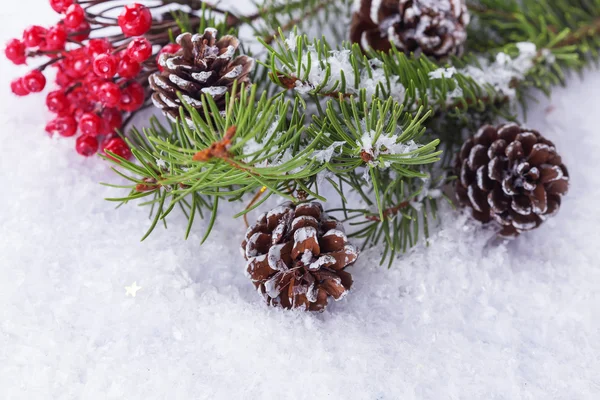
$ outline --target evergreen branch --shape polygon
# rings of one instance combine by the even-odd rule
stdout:
[[[244,90],[227,98],[226,116],[221,115],[210,95],[202,100],[213,113],[201,116],[188,105],[182,112],[192,116],[192,126],[178,121],[165,128],[154,121],[152,127],[129,138],[137,162],[121,161],[116,171],[129,181],[129,194],[114,201],[127,202],[143,198],[155,213],[148,233],[178,205],[187,217],[186,238],[190,233],[196,214],[211,216],[203,240],[210,234],[221,202],[247,200],[236,215],[245,217],[273,194],[298,202],[314,198],[323,200],[323,179],[334,187],[342,202],[343,219],[357,229],[352,235],[363,240],[364,247],[384,242],[383,262],[415,244],[420,237],[428,235],[430,218],[435,217],[442,186],[453,178],[446,178],[455,149],[465,132],[472,132],[482,123],[512,116],[514,100],[523,102],[532,87],[548,93],[552,86],[563,82],[566,71],[580,68],[600,47],[600,0],[480,0],[469,5],[479,20],[477,33],[470,35],[469,46],[477,51],[442,65],[425,57],[408,56],[394,49],[388,53],[362,52],[358,45],[343,43],[333,49],[324,38],[311,41],[304,35],[298,35],[297,25],[314,17],[330,18],[326,13],[347,2],[328,0],[294,0],[281,4],[268,0],[256,13],[230,21],[263,21],[255,30],[268,54],[253,76],[257,79],[251,91]],[[366,208],[354,210],[348,203],[347,190],[360,197]],[[185,17],[177,22],[185,27]],[[260,86],[262,95],[255,96]]]

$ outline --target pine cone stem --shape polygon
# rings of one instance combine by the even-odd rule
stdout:
[[[248,204],[245,209],[247,211],[260,199],[265,192],[266,192],[267,188],[266,186],[262,186],[260,190],[256,193],[252,199]],[[244,222],[247,228],[249,227],[249,223],[247,218],[247,214],[246,212],[243,216]]]

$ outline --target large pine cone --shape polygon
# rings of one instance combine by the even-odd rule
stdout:
[[[166,53],[161,55],[158,62],[164,71],[155,73],[149,77],[149,83],[154,92],[152,99],[155,106],[163,111],[167,117],[173,120],[179,117],[179,109],[182,105],[176,93],[181,93],[183,100],[199,111],[200,116],[204,117],[201,99],[202,94],[211,95],[222,112],[225,108],[226,93],[232,91],[234,81],[238,81],[238,95],[241,83],[250,86],[249,74],[255,64],[253,59],[245,55],[233,57],[239,45],[238,39],[233,36],[227,35],[217,41],[217,31],[213,28],[207,28],[203,35],[186,33],[181,34],[176,39],[181,48],[177,53],[173,54]],[[191,124],[191,118],[186,118]]]
[[[299,308],[312,311],[321,311],[326,307],[329,295],[338,301],[347,294],[353,282],[350,274],[342,270],[356,261],[358,254],[357,250],[348,242],[341,223],[327,216],[320,203],[313,202],[295,206],[291,203],[284,203],[260,217],[256,224],[249,228],[242,244],[242,250],[247,261],[246,271],[256,288],[269,305],[287,308]]]
[[[485,223],[493,220],[502,225],[501,236],[515,236],[522,232],[536,228],[545,220],[557,212],[561,203],[561,196],[567,193],[569,182],[568,172],[556,150],[553,143],[534,130],[524,129],[515,124],[508,124],[497,127],[483,126],[475,135],[464,143],[456,161],[456,172],[459,177],[456,186],[457,197],[462,204],[472,207],[474,218]]]
[[[464,0],[383,0],[379,1],[365,0],[360,0],[360,8],[353,16],[350,36],[352,41],[363,45],[363,40],[369,46],[376,50],[388,52],[391,48],[390,40],[401,52],[423,54],[441,59],[451,55],[460,55],[463,49],[463,45],[466,40],[466,28],[469,23],[470,17]]]

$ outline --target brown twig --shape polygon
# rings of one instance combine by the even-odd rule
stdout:
[[[231,126],[226,132],[224,136],[220,141],[213,143],[209,147],[198,152],[191,158],[195,161],[206,162],[213,158],[226,159],[230,157],[229,150],[231,146],[231,140],[234,136],[236,132],[237,128],[235,126]]]
[[[600,18],[597,18],[591,25],[583,26],[568,35],[562,40],[553,47],[561,47],[573,45],[578,43],[582,38],[594,36],[600,33]]]
[[[468,3],[467,7],[468,7],[469,11],[480,14],[484,14],[500,16],[506,18],[514,18],[514,14],[512,13],[499,10],[493,9],[483,6],[479,4],[472,3]]]
[[[409,206],[410,205],[410,201],[405,201],[395,206],[387,208],[383,212],[384,219],[388,219],[393,216],[397,214],[403,209]],[[368,220],[377,222],[381,222],[381,219],[379,215],[369,215],[365,217]]]

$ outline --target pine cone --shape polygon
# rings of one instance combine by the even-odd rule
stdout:
[[[260,217],[256,224],[249,228],[242,244],[242,250],[247,261],[246,271],[258,291],[270,305],[286,308],[299,308],[312,311],[322,311],[326,307],[329,295],[338,301],[347,294],[353,282],[351,275],[343,269],[355,262],[358,256],[357,250],[349,244],[340,222],[327,216],[320,203],[313,202],[295,206],[291,203],[284,203]]]
[[[159,65],[163,68],[163,72],[157,72],[149,77],[149,83],[154,92],[152,99],[155,106],[163,111],[167,117],[173,120],[179,117],[179,109],[182,105],[177,95],[179,91],[184,101],[199,111],[200,115],[204,117],[201,99],[202,94],[211,95],[221,111],[224,111],[226,93],[232,91],[234,81],[238,81],[238,96],[240,84],[245,84],[247,88],[250,83],[249,74],[253,67],[254,59],[244,55],[233,58],[239,44],[238,39],[233,36],[225,36],[217,41],[217,31],[213,28],[207,28],[203,35],[197,34],[183,33],[177,37],[177,43],[182,47],[176,54],[162,54],[159,59]],[[192,119],[187,117],[189,123]]]
[[[568,172],[556,150],[553,143],[534,130],[524,129],[515,124],[508,124],[495,127],[487,125],[482,127],[475,136],[466,141],[456,159],[456,172],[459,177],[456,184],[457,197],[462,204],[472,207],[474,218],[485,223],[494,220],[503,227],[500,234],[504,236],[516,236],[522,232],[536,228],[549,217],[553,216],[559,209],[562,195],[567,193],[569,182]]]
[[[350,36],[352,41],[363,45],[363,39],[372,49],[388,52],[391,48],[390,40],[401,52],[423,54],[441,59],[451,55],[461,55],[466,37],[466,28],[469,23],[470,17],[464,0],[383,0],[376,2],[369,0],[360,0],[360,8],[353,16]]]

